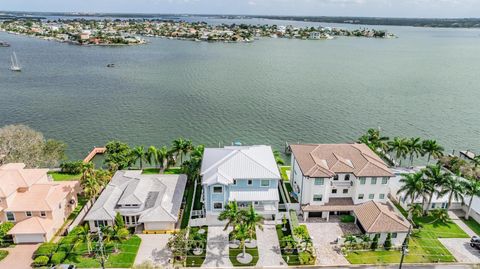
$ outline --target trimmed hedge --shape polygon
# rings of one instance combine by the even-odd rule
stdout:
[[[54,253],[52,257],[50,262],[55,265],[61,264],[65,259],[66,257],[66,253],[62,251],[61,251]]]
[[[46,266],[48,264],[49,260],[50,259],[46,256],[39,256],[34,259],[33,264],[35,266]]]

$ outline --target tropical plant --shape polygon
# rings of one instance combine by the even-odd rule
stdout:
[[[95,178],[94,176],[88,176],[88,177],[81,181],[81,183],[85,197],[89,200],[95,198],[99,193],[101,189],[101,186]]]
[[[247,238],[250,238],[250,231],[248,227],[245,223],[240,223],[240,224],[236,226],[235,230],[233,232],[233,238],[240,241],[240,245],[239,247],[242,249],[242,257],[245,257],[246,251],[246,245],[245,243]]]
[[[109,170],[114,171],[118,169],[120,170],[125,169],[131,166],[134,161],[133,160],[131,150],[129,146],[125,143],[117,141],[109,141],[106,146],[105,159],[104,163],[109,167]]]
[[[447,175],[446,175],[444,183],[442,185],[441,193],[443,197],[443,195],[448,194],[448,201],[447,210],[449,210],[450,209],[453,198],[455,198],[455,200],[463,202],[464,185],[460,181],[457,176]]]
[[[389,150],[387,142],[389,139],[389,137],[381,136],[380,131],[379,129],[369,129],[366,134],[360,137],[358,141],[358,142],[366,144],[367,146],[375,152],[380,152],[385,153]]]
[[[422,195],[424,190],[424,185],[423,174],[420,170],[420,172],[408,174],[402,174],[402,177],[399,182],[403,184],[397,192],[397,194],[401,194],[403,193],[405,194],[405,198],[410,197],[411,199],[411,205],[415,204],[415,199]],[[409,211],[408,218],[410,220],[412,220],[412,216],[410,212]]]
[[[0,224],[0,247],[2,247],[7,244],[6,243],[7,240],[6,239],[8,231],[13,228],[14,224],[15,223],[9,222],[5,222]]]
[[[91,255],[92,249],[92,234],[90,233],[90,229],[87,221],[83,226],[79,225],[77,234],[76,234],[78,238],[78,243],[82,243],[85,242],[87,246],[87,249],[88,255]]]
[[[175,154],[177,158],[180,157],[180,164],[183,164],[183,160],[184,156],[190,152],[193,148],[193,146],[191,140],[187,140],[183,138],[177,138],[179,139],[175,139],[172,144],[172,148],[171,152]]]
[[[445,174],[442,170],[442,167],[439,165],[428,165],[423,171],[425,176],[424,187],[424,191],[428,197],[428,202],[426,206],[424,203],[423,207],[424,215],[428,214],[428,208],[431,204],[434,195],[440,195],[439,187],[441,187],[445,180]]]
[[[392,246],[391,233],[388,233],[386,239],[384,243],[384,247],[386,251],[387,249],[387,251],[391,249]]]
[[[404,138],[396,137],[395,137],[393,141],[389,141],[388,143],[389,147],[389,152],[394,153],[395,158],[395,162],[396,164],[398,160],[399,167],[401,164],[402,159],[405,159],[409,151],[408,146],[408,140]]]
[[[236,201],[230,201],[225,207],[224,211],[221,212],[218,217],[218,220],[223,221],[227,221],[226,226],[225,224],[224,230],[227,230],[229,226],[234,227],[236,227],[241,221],[241,214]]]
[[[422,142],[422,146],[424,154],[427,154],[427,165],[430,161],[431,157],[438,159],[439,157],[443,156],[443,154],[444,148],[437,143],[437,141],[433,140],[425,140]]]
[[[480,181],[479,181],[475,179],[471,179],[464,183],[464,185],[465,195],[470,196],[470,200],[468,204],[468,209],[465,215],[465,219],[469,219],[470,214],[473,200],[475,196],[480,196]]]
[[[282,226],[282,231],[286,231],[287,230],[286,225],[287,223],[287,219],[286,215],[283,215],[282,221],[283,227]]]
[[[133,162],[135,163],[138,161],[139,161],[140,169],[143,169],[143,160],[145,160],[146,155],[144,146],[137,146],[133,148],[132,153]]]
[[[180,261],[185,259],[187,253],[186,252],[188,248],[189,243],[186,237],[188,230],[189,229],[182,229],[176,233],[171,237],[170,238],[167,244],[167,245],[170,249],[175,259],[176,260],[180,260]]]
[[[252,204],[250,204],[249,209],[242,214],[243,220],[248,229],[249,235],[249,239],[253,239],[255,233],[257,228],[262,231],[263,231],[263,227],[262,222],[263,224],[264,217],[257,213],[256,212]]]
[[[476,155],[472,160],[472,162],[475,168],[478,168],[476,167],[480,166],[480,155]]]
[[[61,173],[70,174],[78,174],[82,173],[82,168],[83,170],[84,162],[81,160],[76,161],[64,162],[60,164],[60,171]]]
[[[447,223],[450,219],[447,210],[443,209],[434,209],[429,212],[429,214],[434,220],[431,222],[429,223],[433,223],[438,221],[441,223]]]
[[[38,267],[42,266],[46,266],[47,265],[49,261],[49,257],[45,256],[39,256],[35,258],[33,262],[33,265]]]
[[[371,237],[367,234],[364,234],[361,238],[363,247],[365,248],[369,248],[370,242],[372,241]]]
[[[278,165],[284,165],[285,163],[285,162],[282,157],[281,153],[277,150],[275,150],[274,152],[273,150],[274,157],[277,164]]]
[[[423,212],[423,209],[421,205],[417,204],[410,204],[407,211],[409,216],[412,216],[412,218],[417,218],[421,216]]]
[[[408,154],[409,152],[410,165],[413,166],[414,155],[417,158],[421,155],[423,154],[423,149],[420,138],[416,138],[412,137],[407,142]]]
[[[168,167],[169,162],[168,161],[170,154],[170,153],[166,146],[164,146],[162,147],[157,149],[157,153],[156,151],[157,156],[157,160],[160,166],[162,172],[164,170]]]
[[[350,247],[357,242],[357,238],[355,236],[351,235],[347,235],[345,238],[345,244],[348,244],[349,248]]]
[[[373,237],[372,243],[370,247],[372,250],[376,250],[378,248],[379,234],[375,234],[374,239]]]
[[[119,212],[117,212],[115,216],[114,221],[115,225],[122,228],[126,227],[125,224],[125,223],[122,216],[121,216]]]
[[[145,159],[147,163],[151,165],[154,164],[156,168],[157,167],[159,162],[158,159],[158,151],[156,147],[154,146],[150,146],[145,154]]]
[[[285,246],[284,247],[285,251],[290,252],[291,252],[297,247],[297,243],[292,235],[288,235],[288,236],[283,237],[281,244]]]

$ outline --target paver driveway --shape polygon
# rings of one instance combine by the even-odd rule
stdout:
[[[458,262],[473,263],[480,263],[480,253],[478,249],[475,249],[470,246],[470,238],[439,238],[438,240],[445,246],[456,259]]]
[[[274,267],[287,266],[286,262],[282,258],[279,244],[278,237],[276,233],[276,229],[274,224],[267,224],[263,225],[263,231],[256,229],[257,243],[259,254],[259,260],[256,267]]]
[[[206,257],[202,267],[219,267],[224,268],[233,266],[229,258],[229,250],[228,235],[231,230],[223,231],[224,227],[220,226],[209,226],[208,231],[207,246]]]
[[[137,234],[142,240],[135,260],[135,264],[140,264],[145,261],[150,261],[155,264],[160,265],[166,267],[169,263],[170,258],[171,260],[171,252],[167,246],[168,241],[171,235],[165,234]]]
[[[5,249],[9,252],[9,255],[3,259],[0,263],[0,269],[26,269],[31,268],[32,258],[33,252],[38,248],[39,244],[21,244],[14,247]]]
[[[350,223],[348,224],[336,222],[326,222],[312,223],[303,223],[306,225],[309,232],[313,240],[314,247],[316,248],[317,254],[317,265],[346,265],[350,264],[342,254],[334,249],[336,245],[332,242],[339,237],[344,235],[348,229],[349,233],[351,230],[361,232],[356,228],[355,224]]]

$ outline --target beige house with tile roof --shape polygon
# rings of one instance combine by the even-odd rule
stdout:
[[[383,160],[364,144],[299,144],[290,146],[292,153],[292,166],[291,177],[293,192],[299,202],[305,219],[309,217],[321,217],[328,220],[331,214],[353,213],[355,205],[371,200],[385,203],[389,192],[388,183],[393,174]]]
[[[11,163],[0,166],[0,222],[10,221],[16,224],[9,232],[13,237],[15,243],[33,243],[49,241],[63,224],[68,216],[77,205],[77,194],[80,189],[78,181],[55,182],[47,175],[48,169],[25,169],[24,163]]]

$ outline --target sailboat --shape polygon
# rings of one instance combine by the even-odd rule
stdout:
[[[13,55],[11,57],[11,65],[10,70],[16,72],[21,72],[21,68],[18,62],[15,52],[13,52]]]

